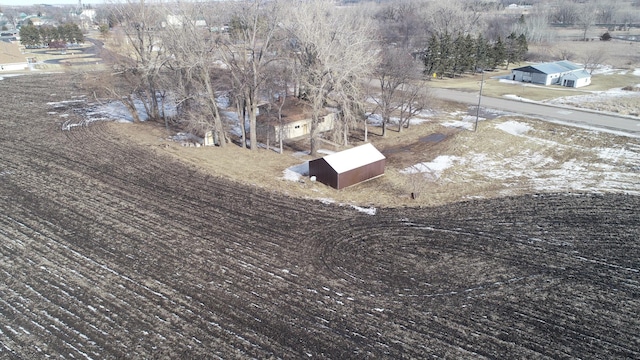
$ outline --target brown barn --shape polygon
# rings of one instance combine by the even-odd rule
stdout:
[[[322,158],[309,161],[309,176],[315,176],[318,181],[335,188],[340,189],[383,175],[386,160],[385,156],[381,153],[371,144],[366,144],[329,155]]]

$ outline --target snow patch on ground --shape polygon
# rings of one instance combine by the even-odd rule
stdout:
[[[551,140],[543,136],[538,136],[534,125],[515,121],[506,121],[494,127],[513,135],[521,136],[523,142],[534,142],[533,150],[524,145],[521,150],[510,148],[504,150],[510,153],[471,151],[461,156],[442,155],[429,162],[424,162],[402,169],[400,173],[408,175],[421,173],[443,181],[460,181],[460,179],[472,179],[476,182],[486,182],[487,184],[500,185],[499,194],[506,196],[526,192],[619,192],[640,195],[640,145],[630,139],[628,143],[619,144],[612,142],[607,146],[590,147],[583,144],[573,144],[571,139],[560,141]],[[582,153],[581,160],[571,157],[574,151]],[[583,132],[580,137],[589,136],[589,132]]]
[[[0,81],[5,80],[3,79],[8,78],[20,76],[23,74],[6,74],[1,76],[0,77]]]
[[[364,213],[368,215],[376,215],[377,211],[377,208],[373,207],[363,207],[351,204],[347,204],[339,203],[337,205],[342,207],[343,206],[349,206],[354,209],[360,212]],[[336,200],[329,198],[317,198],[314,200],[317,200],[326,205],[329,205],[336,204]]]
[[[432,120],[437,114],[435,111],[427,109],[428,110],[424,110],[417,114],[409,120],[409,125],[418,125]],[[374,126],[381,127],[383,122],[382,115],[375,113],[367,113],[367,124]],[[399,125],[400,117],[390,117],[389,121],[387,124],[388,126]]]
[[[505,98],[515,100],[526,102],[534,102],[530,100],[514,94],[506,94],[502,96]]]
[[[594,75],[602,74],[605,75],[612,75],[620,72],[621,70],[620,69],[616,69],[609,65],[600,65],[602,64],[598,65],[592,70],[591,74]]]
[[[351,207],[358,211],[372,216],[376,214],[377,213],[377,209],[375,207],[367,208],[354,205],[351,205]]]
[[[628,97],[637,97],[638,93],[637,92],[622,90],[622,88],[614,88],[604,91],[594,91],[589,94],[567,96],[544,101],[544,103],[558,105],[573,105],[587,103],[603,103],[612,101],[614,99]]]
[[[334,199],[326,198],[319,198],[316,200],[318,200],[322,203],[326,205],[333,204],[335,203],[335,201]]]
[[[454,120],[453,121],[449,121],[441,123],[442,126],[454,128],[461,128],[469,130],[472,130],[475,126],[473,122]]]
[[[424,173],[431,174],[437,178],[441,175],[443,171],[453,166],[455,162],[461,161],[461,158],[453,156],[443,155],[439,156],[430,162],[425,162],[419,163],[409,167],[400,170],[400,173],[405,174],[409,174]]]
[[[638,76],[640,76],[640,68],[636,68],[633,72],[633,75]]]
[[[306,162],[296,165],[292,166],[288,168],[283,171],[283,179],[290,181],[300,181],[304,177],[309,175],[309,161],[304,161]]]
[[[508,121],[497,125],[495,127],[510,134],[518,136],[524,134],[532,129],[529,125],[520,122],[514,121]]]

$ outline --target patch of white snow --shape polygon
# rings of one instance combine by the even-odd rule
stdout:
[[[461,159],[454,156],[442,155],[430,162],[423,162],[406,168],[400,171],[400,173],[407,174],[426,173],[430,173],[438,176],[445,170],[453,166],[456,161],[460,161]]]
[[[283,171],[283,179],[290,181],[299,181],[304,176],[308,176],[309,172],[309,164],[306,160],[304,163],[292,166],[288,168]]]
[[[496,129],[497,128],[510,134],[518,136],[523,134],[533,129],[527,124],[515,121],[507,121],[496,125]]]
[[[375,207],[367,208],[354,205],[352,205],[350,206],[358,211],[372,216],[376,214],[377,210]]]
[[[457,121],[453,120],[455,121],[450,121],[442,123],[441,124],[442,126],[456,128],[461,128],[470,130],[474,128],[474,123],[470,122],[461,121]]]

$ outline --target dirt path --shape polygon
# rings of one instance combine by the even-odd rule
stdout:
[[[46,102],[67,100],[75,94],[61,81],[54,94],[42,86],[44,78],[23,77],[0,80],[0,91],[5,99],[0,125],[0,358],[158,358],[424,358],[428,357],[463,358],[477,357],[500,358],[639,358],[639,338],[640,224],[640,198],[626,195],[561,195],[527,196],[459,203],[435,208],[380,209],[374,217],[346,207],[290,198],[213,177],[145,148],[122,142],[102,124],[60,131],[64,118],[49,116]]]

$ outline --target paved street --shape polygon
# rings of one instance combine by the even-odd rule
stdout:
[[[612,131],[619,131],[640,137],[640,118],[623,117],[610,115],[589,111],[578,110],[573,108],[547,105],[497,98],[483,97],[481,101],[481,107],[497,109],[535,117],[542,119],[566,123],[570,125],[592,127]],[[447,100],[456,101],[473,105],[477,105],[478,101],[478,93],[465,92],[447,89],[436,88],[432,88],[431,92],[435,97]]]

